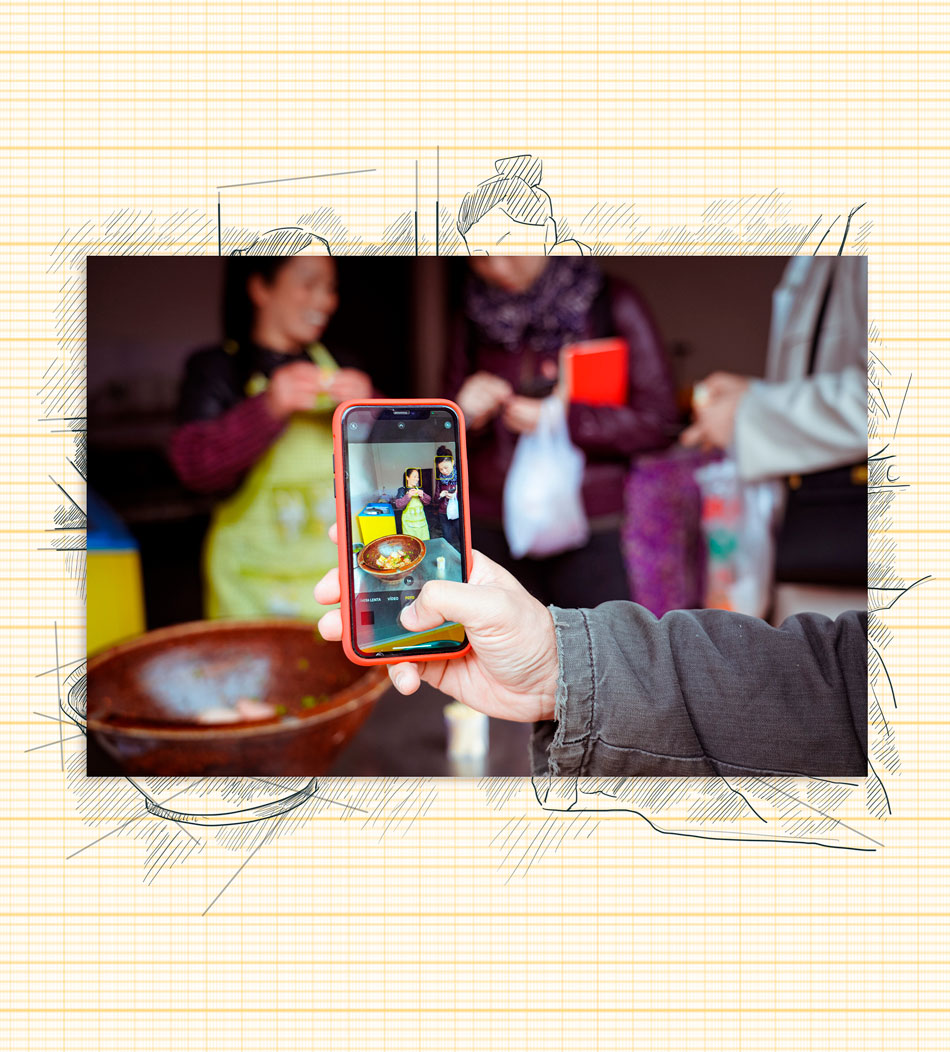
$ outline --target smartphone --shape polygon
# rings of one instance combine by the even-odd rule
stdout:
[[[334,469],[344,649],[352,662],[369,665],[445,659],[464,655],[470,647],[462,624],[452,622],[423,633],[409,633],[400,622],[401,610],[417,597],[426,581],[434,580],[467,582],[471,566],[464,414],[454,402],[439,400],[364,400],[339,404],[333,418]]]

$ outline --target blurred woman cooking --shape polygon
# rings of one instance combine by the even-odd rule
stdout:
[[[317,617],[321,612],[313,600],[312,577],[337,563],[337,552],[325,534],[335,515],[332,476],[331,413],[338,402],[372,395],[372,383],[365,372],[332,356],[319,341],[338,304],[336,265],[328,256],[229,258],[224,297],[224,344],[197,352],[189,358],[179,400],[179,426],[170,440],[170,461],[183,484],[196,491],[222,495],[213,513],[204,553],[206,617]]]
[[[619,541],[624,481],[633,455],[669,445],[677,428],[673,381],[657,331],[638,295],[626,284],[606,277],[592,260],[576,257],[473,256],[454,328],[444,388],[463,408],[467,427],[473,546],[510,570],[544,604],[591,607],[605,601],[631,598]],[[540,559],[513,559],[502,526],[504,485],[518,438],[536,429],[543,400],[553,392],[558,381],[560,350],[572,342],[607,336],[622,336],[629,348],[629,392],[626,406],[605,406],[571,403],[566,410],[570,439],[586,456],[582,495],[592,534],[585,547]],[[491,206],[504,208],[505,200],[495,195]],[[523,188],[513,184],[512,193],[523,193]]]

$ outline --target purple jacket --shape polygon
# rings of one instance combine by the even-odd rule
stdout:
[[[569,408],[568,423],[571,440],[587,457],[583,486],[583,500],[589,519],[619,518],[623,508],[623,489],[631,458],[639,453],[668,447],[676,434],[677,418],[673,378],[658,332],[640,296],[628,284],[609,278],[589,310],[587,330],[580,339],[619,336],[627,341],[630,351],[628,404],[624,406],[594,406],[574,403]],[[466,378],[481,369],[508,380],[518,394],[538,395],[545,360],[557,361],[557,356],[525,349],[513,352],[488,341],[474,324],[460,314],[455,320],[443,389],[454,399]],[[473,518],[495,526],[501,524],[503,488],[518,437],[496,418],[480,429],[467,432],[471,512]]]
[[[447,507],[450,496],[442,497],[438,495],[445,491],[452,496],[456,495],[457,489],[457,481],[444,482],[436,469],[433,487],[433,505],[436,506],[440,514],[446,514]]]

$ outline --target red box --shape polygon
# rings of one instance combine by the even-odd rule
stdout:
[[[629,362],[629,347],[625,340],[618,338],[606,338],[569,345],[562,353],[569,401],[595,405],[624,405],[628,404]]]

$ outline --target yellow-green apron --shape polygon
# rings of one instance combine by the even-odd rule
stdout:
[[[424,541],[430,539],[430,535],[422,501],[414,495],[402,511],[401,528],[403,533],[412,535]]]
[[[331,425],[334,403],[326,394],[319,395],[313,411],[293,413],[284,431],[249,471],[238,490],[215,508],[205,544],[204,556],[206,617],[249,619],[282,616],[316,620],[326,610],[313,599],[314,584],[337,563],[337,549],[326,534],[335,517],[332,470],[332,438]],[[309,347],[307,354],[324,372],[335,372],[339,368],[322,344]],[[245,389],[249,396],[262,392],[268,385],[262,374],[254,374]]]

